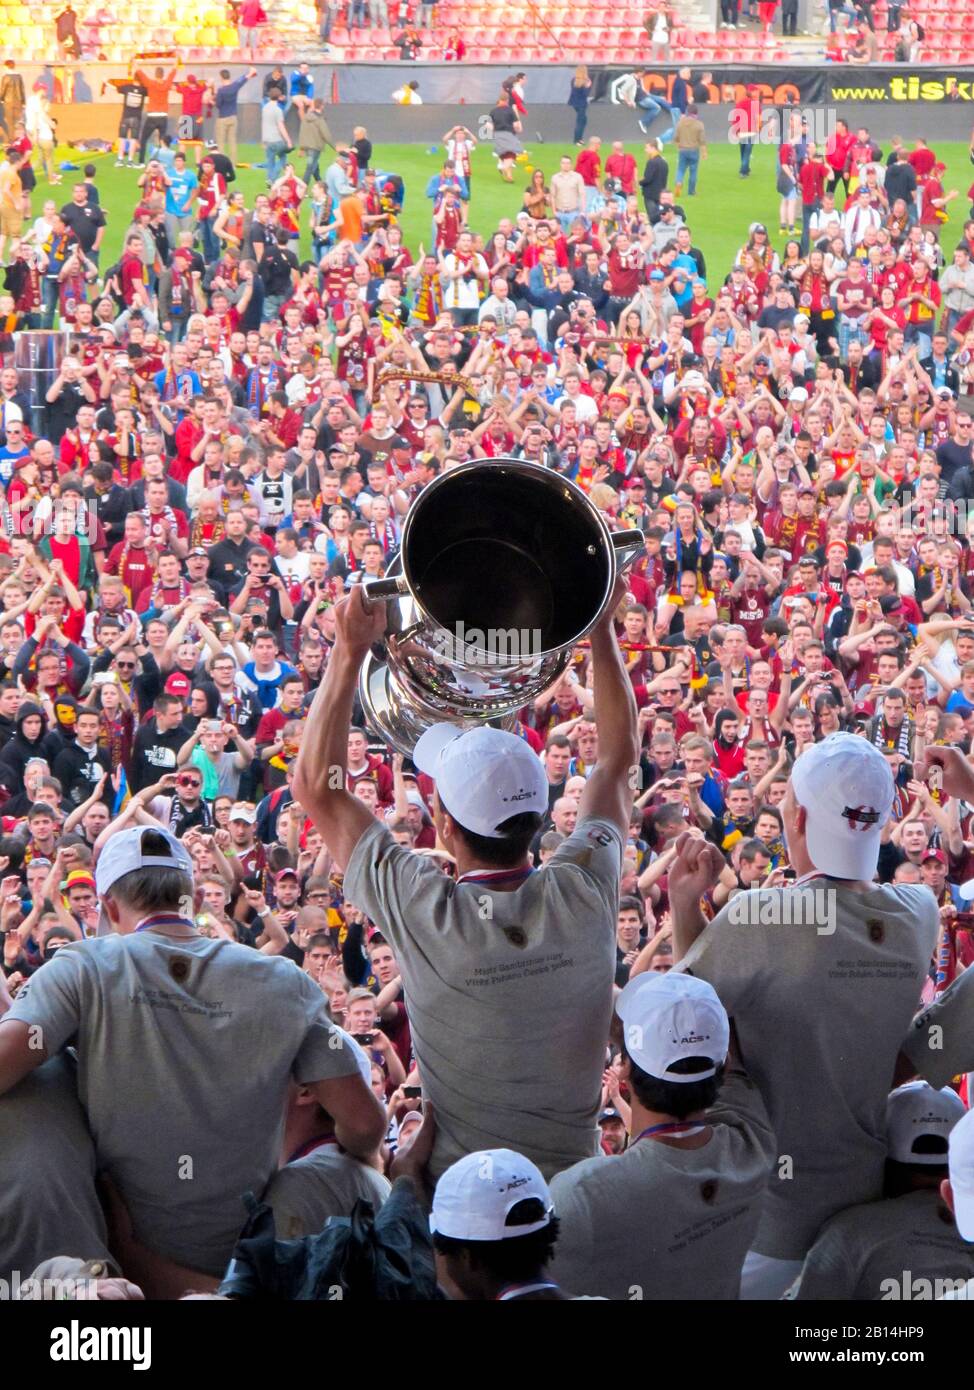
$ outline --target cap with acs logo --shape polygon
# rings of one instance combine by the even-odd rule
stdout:
[[[616,1000],[616,1012],[622,1022],[626,1051],[639,1068],[655,1079],[675,1083],[693,1083],[714,1076],[726,1057],[730,1041],[729,1016],[711,984],[697,977],[676,971],[663,974],[648,972],[629,981]],[[675,1063],[690,1060],[706,1062],[706,1067],[692,1072],[672,1071]]]
[[[413,756],[415,766],[434,780],[443,807],[462,828],[489,838],[502,839],[497,827],[513,816],[525,813],[546,814],[548,806],[548,781],[541,761],[528,744],[516,735],[490,727],[480,727],[466,730],[450,723],[439,723],[427,729],[416,744]]]
[[[967,1111],[958,1094],[949,1088],[937,1090],[924,1081],[916,1080],[896,1088],[888,1097],[886,1119],[889,1158],[899,1163],[947,1166],[948,1138],[953,1129]]]
[[[465,1242],[496,1241],[520,1237],[543,1229],[552,1223],[554,1212],[550,1191],[539,1169],[529,1159],[509,1149],[493,1149],[468,1154],[445,1171],[437,1183],[429,1220],[431,1233]],[[544,1216],[528,1224],[508,1225],[507,1220],[515,1206],[534,1198],[541,1204]]]

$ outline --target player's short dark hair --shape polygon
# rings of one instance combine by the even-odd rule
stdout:
[[[724,1073],[723,1060],[714,1075],[695,1082],[669,1082],[651,1076],[640,1068],[633,1059],[629,1057],[631,1071],[628,1084],[636,1097],[646,1109],[681,1119],[700,1110],[705,1110],[713,1105],[722,1084]],[[671,1072],[688,1076],[709,1068],[704,1058],[683,1058],[672,1064]],[[629,1056],[623,1045],[623,1055]]]
[[[146,866],[124,875],[113,883],[110,892],[111,898],[131,910],[146,913],[165,910],[186,910],[185,904],[193,902],[193,878],[179,869],[154,866]],[[142,834],[141,847],[143,855],[166,858],[172,855],[170,842],[160,832],[148,829]]]
[[[518,866],[525,861],[532,841],[544,822],[542,816],[536,812],[522,812],[500,823],[496,828],[499,834],[495,837],[483,836],[470,831],[453,818],[458,831],[472,856],[491,866],[502,868]],[[446,813],[451,814],[444,805]]]

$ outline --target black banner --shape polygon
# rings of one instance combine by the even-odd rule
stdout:
[[[974,102],[974,71],[970,67],[954,69],[923,66],[919,68],[901,65],[894,67],[835,67],[828,70],[829,95],[832,102],[876,102],[893,103],[912,102],[961,104]]]
[[[825,64],[802,66],[771,64],[711,65],[696,62],[692,67],[695,96],[699,105],[732,105],[745,95],[747,85],[756,84],[765,106],[799,105],[810,106],[858,104],[944,103],[963,106],[974,102],[974,68],[906,65],[858,66]],[[505,66],[423,63],[375,65],[350,63],[339,68],[322,65],[326,87],[340,102],[392,103],[392,91],[408,78],[418,79],[424,104],[494,105]],[[568,65],[548,64],[529,67],[529,105],[565,105],[575,67]],[[593,83],[592,100],[612,104],[617,86],[632,68],[589,65]],[[669,99],[677,70],[675,65],[652,65],[646,88]],[[403,108],[404,130],[415,124],[409,108]]]
[[[804,105],[913,102],[962,104],[974,102],[974,70],[966,69],[896,67],[745,67],[699,68],[695,65],[693,72],[694,94],[698,104],[733,104],[744,96],[748,85],[756,86],[765,105]],[[617,87],[632,69],[601,68],[590,71],[594,82],[593,98],[617,104]],[[669,98],[676,72],[661,69],[650,73],[645,79],[646,91]]]
[[[777,66],[771,67],[738,66],[715,68],[695,65],[693,71],[694,96],[697,103],[710,105],[733,104],[745,96],[748,85],[756,86],[765,105],[823,105],[829,98],[828,72],[821,68]],[[618,68],[589,69],[593,82],[593,99],[619,105],[618,88],[633,70]],[[661,70],[650,71],[644,80],[645,90],[651,95],[658,93],[666,99],[670,97],[677,70]]]

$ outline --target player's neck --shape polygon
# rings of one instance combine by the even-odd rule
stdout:
[[[487,863],[468,854],[458,844],[454,851],[457,864],[457,879],[469,876],[479,877],[498,876],[499,881],[502,875],[511,877],[509,882],[500,881],[490,884],[499,891],[515,891],[534,866],[527,855],[521,863],[503,866]]]
[[[289,1109],[282,1140],[281,1155],[281,1167],[290,1161],[295,1154],[311,1145],[317,1140],[324,1142],[333,1138],[333,1127],[318,1105],[296,1106],[292,1105]]]

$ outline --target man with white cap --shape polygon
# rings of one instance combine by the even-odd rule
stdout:
[[[742,1056],[767,1105],[781,1158],[767,1188],[760,1226],[742,1278],[742,1297],[776,1298],[792,1283],[820,1227],[838,1211],[881,1196],[886,1149],[885,1106],[898,1052],[921,991],[940,926],[936,902],[926,886],[874,883],[883,828],[892,813],[895,786],[887,762],[876,748],[854,734],[833,734],[801,753],[780,807],[790,862],[799,875],[794,885],[739,894],[707,924],[699,900],[716,883],[724,858],[707,842],[681,836],[668,878],[677,966],[712,982],[736,1024]]]
[[[430,1220],[439,1286],[453,1301],[565,1301],[567,1296],[546,1273],[558,1238],[559,1224],[545,1180],[538,1168],[521,1154],[502,1148],[470,1153],[443,1172],[434,1194]]]
[[[794,1296],[799,1300],[874,1300],[924,1297],[922,1289],[942,1287],[937,1280],[964,1282],[974,1274],[974,1245],[966,1245],[955,1229],[940,1190],[948,1174],[948,1138],[967,1112],[957,1093],[949,1089],[935,1090],[925,1082],[914,1081],[892,1091],[887,1102],[888,1155],[884,1188],[885,1200],[856,1205],[830,1219],[807,1254]]]
[[[344,871],[345,896],[370,917],[393,948],[401,972],[417,1064],[438,1119],[431,1171],[437,1176],[462,1154],[503,1143],[528,1156],[547,1176],[599,1151],[596,1122],[611,1012],[621,862],[633,797],[630,781],[638,756],[635,702],[610,618],[626,584],[620,580],[605,617],[590,635],[600,757],[581,795],[576,828],[540,870],[532,869],[528,850],[548,807],[548,784],[543,765],[524,739],[495,729],[434,725],[420,738],[413,760],[435,783],[433,813],[440,842],[457,860],[458,880],[449,879],[429,860],[404,847],[344,787],[348,730],[360,665],[386,624],[383,609],[367,610],[358,590],[336,607],[336,643],[310,713],[294,780],[294,793],[319,829],[337,867]]]
[[[958,1233],[965,1242],[974,1244],[974,1111],[969,1111],[950,1133],[948,1153],[948,1178],[942,1183],[941,1194],[954,1215]],[[943,1294],[944,1299],[974,1299],[974,1278],[968,1278],[966,1287]]]
[[[763,1195],[777,1150],[762,1098],[732,1051],[728,1015],[712,986],[690,975],[644,973],[628,982],[615,1003],[622,1026],[624,1066],[620,1076],[629,1089],[632,1111],[631,1142],[624,1155],[589,1159],[553,1177],[551,1188],[561,1227],[551,1273],[567,1291],[624,1300],[637,1296],[644,1300],[736,1300],[742,1265],[757,1228]]]
[[[150,1296],[171,1296],[222,1274],[244,1219],[243,1193],[262,1191],[276,1170],[289,1080],[305,1085],[334,1122],[334,1136],[346,1151],[365,1158],[374,1155],[385,1131],[385,1113],[369,1087],[369,1068],[361,1048],[329,1021],[321,989],[290,962],[196,932],[193,917],[193,863],[184,845],[161,828],[139,826],[110,838],[95,867],[103,914],[98,937],[64,947],[24,985],[0,1024],[0,1094],[71,1042],[78,1051],[78,1090],[94,1140],[100,1168],[110,1177],[132,1221],[130,1273]]]

